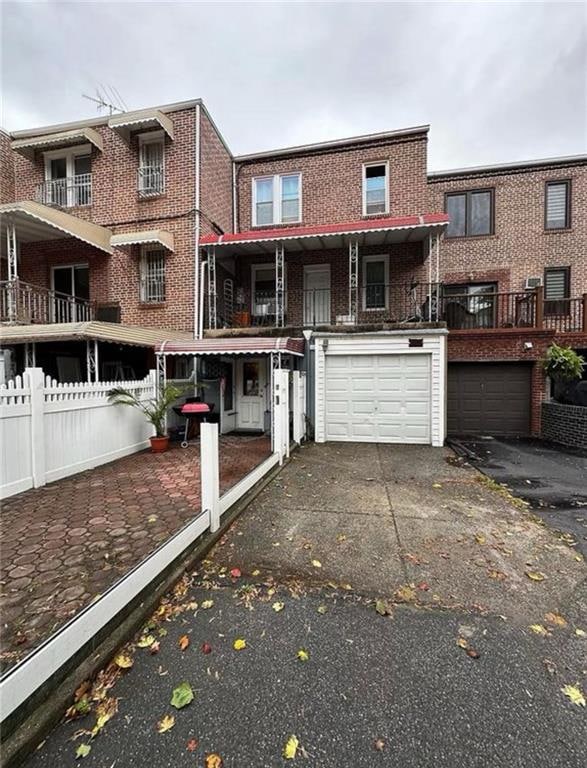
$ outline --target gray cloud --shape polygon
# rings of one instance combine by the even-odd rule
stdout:
[[[11,130],[94,116],[93,105],[80,97],[101,82],[116,85],[131,109],[202,96],[234,152],[244,152],[431,122],[429,165],[431,169],[585,152],[587,133],[587,7],[582,3],[186,3],[80,2],[76,3],[4,3],[2,7],[2,125]]]

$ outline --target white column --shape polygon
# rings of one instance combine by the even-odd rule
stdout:
[[[281,398],[280,402],[282,426],[282,452],[288,459],[290,454],[290,440],[289,417],[290,410],[289,407],[289,369],[281,369]]]
[[[45,438],[44,405],[45,404],[43,371],[39,368],[25,368],[25,379],[30,389],[31,422],[32,474],[34,488],[46,485]]]
[[[358,322],[358,243],[355,239],[349,242],[349,321],[355,324]]]
[[[200,427],[200,452],[201,474],[201,499],[202,509],[210,515],[210,532],[218,531],[220,525],[219,478],[219,453],[218,424],[202,423]]]
[[[301,444],[303,435],[302,424],[303,413],[302,412],[302,392],[300,384],[301,380],[301,371],[294,371],[293,376],[293,439],[297,444]]]

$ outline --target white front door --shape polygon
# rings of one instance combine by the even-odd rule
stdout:
[[[309,265],[304,267],[304,325],[325,325],[330,324],[331,287],[330,270],[330,265]]]
[[[237,394],[236,406],[237,410],[236,423],[237,429],[256,430],[263,430],[264,426],[266,367],[266,359],[258,359],[237,360],[237,378],[236,382]]]

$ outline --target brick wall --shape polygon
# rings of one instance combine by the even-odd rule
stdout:
[[[10,147],[11,137],[0,129],[0,204],[14,201],[14,166],[12,160],[12,151]]]
[[[570,266],[571,296],[579,296],[587,290],[587,162],[566,165],[546,164],[542,167],[507,173],[453,175],[430,179],[429,210],[444,210],[444,194],[453,191],[487,188],[494,188],[495,212],[495,234],[487,236],[443,239],[441,253],[441,277],[446,282],[497,282],[499,291],[522,291],[527,277],[543,276],[545,267]],[[571,179],[571,229],[562,231],[545,231],[544,226],[544,206],[545,180]]]
[[[361,146],[351,145],[345,148],[338,147],[327,150],[310,150],[291,155],[237,162],[237,182],[239,197],[239,231],[252,230],[252,179],[257,176],[302,172],[302,221],[297,226],[361,220],[362,216],[362,163],[389,160],[389,188],[390,210],[386,215],[397,216],[417,214],[427,212],[426,152],[427,148],[426,134],[420,133],[373,142]]]
[[[233,228],[232,214],[233,200],[232,156],[225,146],[204,109],[201,113],[201,197],[200,206],[202,211],[222,228],[226,232],[231,232]],[[208,220],[202,217],[202,232],[207,233],[212,231]]]
[[[587,448],[587,408],[553,402],[542,402],[542,415],[541,434],[542,438],[548,440],[572,447]]]

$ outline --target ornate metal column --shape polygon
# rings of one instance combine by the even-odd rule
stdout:
[[[284,327],[284,250],[283,245],[277,243],[275,255],[275,299],[276,327]]]
[[[9,217],[7,221],[7,249],[8,271],[8,281],[16,280],[18,277],[17,242],[16,237],[16,229],[13,220]]]
[[[349,243],[349,318],[351,322],[356,323],[358,318],[358,240],[351,240]]]
[[[217,325],[217,294],[216,271],[216,260],[215,247],[213,246],[207,249],[208,267],[208,297],[209,319],[209,328],[216,329]]]
[[[87,383],[99,381],[99,369],[98,346],[98,342],[95,338],[93,341],[87,340],[86,343],[87,369]]]
[[[36,346],[35,341],[31,343],[25,343],[25,367],[28,368],[32,367],[36,367]]]

